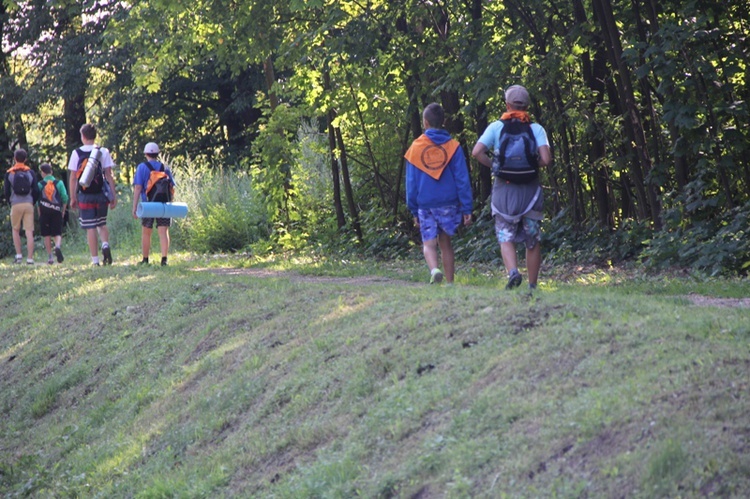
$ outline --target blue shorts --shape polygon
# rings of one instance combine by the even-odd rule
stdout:
[[[523,216],[519,222],[513,223],[509,222],[500,215],[495,215],[495,230],[497,239],[499,243],[511,242],[516,243],[524,243],[528,249],[534,248],[541,239],[541,221]]]
[[[79,202],[79,222],[82,229],[92,229],[106,225],[109,202]]]
[[[441,232],[451,236],[455,235],[456,231],[462,221],[462,216],[458,210],[458,206],[448,206],[444,207],[429,209],[418,209],[418,218],[420,226],[420,230],[423,242],[436,239]]]

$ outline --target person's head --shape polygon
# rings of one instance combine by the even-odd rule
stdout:
[[[158,155],[160,151],[159,147],[156,143],[152,142],[150,142],[145,145],[144,150],[144,154],[149,158],[156,158]]]
[[[39,167],[42,174],[46,176],[52,174],[52,168],[50,164],[48,163],[42,163]]]
[[[97,136],[97,132],[95,127],[91,124],[84,124],[80,129],[81,138],[84,143],[91,143],[95,140]]]
[[[18,148],[14,153],[14,159],[16,163],[25,163],[27,159],[27,152],[23,149]]]
[[[506,106],[511,110],[527,110],[530,104],[530,100],[528,92],[522,85],[511,85],[505,92],[505,96]]]
[[[439,104],[435,103],[431,103],[425,107],[423,114],[423,118],[424,124],[426,128],[431,128],[438,129],[442,128],[444,123],[445,117],[445,113],[443,109]]]

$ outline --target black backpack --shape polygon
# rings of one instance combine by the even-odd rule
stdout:
[[[32,180],[25,170],[15,172],[12,184],[13,190],[14,193],[19,196],[26,196],[30,194],[32,190]]]
[[[537,155],[537,144],[530,123],[521,121],[515,118],[510,120],[503,120],[504,125],[500,133],[498,148],[492,163],[492,172],[497,177],[512,183],[523,184],[528,183],[537,178],[539,169]]]
[[[105,179],[104,178],[103,170],[99,161],[96,168],[97,169],[88,187],[84,187],[78,184],[78,191],[90,194],[95,194],[103,192]],[[91,155],[91,151],[84,151],[80,148],[76,150],[78,155],[78,168],[76,174],[78,179],[80,179],[83,173]]]
[[[148,201],[153,202],[167,203],[172,201],[172,196],[173,192],[171,180],[166,172],[166,168],[162,164],[160,170],[156,170],[150,161],[145,163],[150,170],[150,174],[146,189],[146,194]]]

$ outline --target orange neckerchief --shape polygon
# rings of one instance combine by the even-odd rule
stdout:
[[[506,112],[501,116],[501,120],[505,120],[516,119],[524,123],[530,123],[531,121],[529,114],[526,111],[516,110]]]
[[[426,134],[423,134],[414,141],[404,156],[410,163],[433,178],[437,180],[441,177],[442,173],[452,158],[459,146],[459,142],[453,139],[439,145],[434,143]]]
[[[20,171],[27,171],[31,169],[26,165],[21,163],[15,163],[15,165],[9,169],[8,168],[7,173],[12,173]]]

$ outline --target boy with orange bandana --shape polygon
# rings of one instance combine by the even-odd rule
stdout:
[[[413,142],[406,154],[406,195],[407,205],[414,217],[414,223],[419,227],[423,243],[423,253],[430,272],[430,283],[440,283],[444,276],[448,284],[453,282],[455,272],[454,255],[451,239],[460,224],[470,225],[473,201],[467,162],[458,142],[451,138],[450,134],[442,128],[445,117],[444,109],[438,104],[432,103],[425,107],[422,115],[425,132]],[[443,267],[443,272],[438,268],[438,246],[440,251]]]

